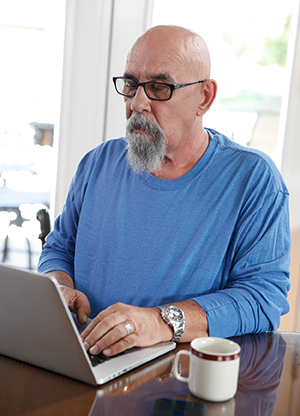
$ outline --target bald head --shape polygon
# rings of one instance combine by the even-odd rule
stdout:
[[[210,68],[211,66],[209,52],[206,44],[202,37],[191,31],[178,26],[157,26],[151,28],[139,37],[133,45],[127,57],[127,63],[136,59],[135,53],[141,54],[141,51],[146,51],[149,58],[154,54],[161,57],[162,62],[170,65],[174,68],[185,72],[185,82],[187,82],[187,77],[193,79],[210,78]],[[176,82],[182,82],[177,79]]]

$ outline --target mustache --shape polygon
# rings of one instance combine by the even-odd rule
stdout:
[[[133,113],[129,120],[127,122],[127,133],[134,134],[136,129],[137,130],[141,130],[153,136],[154,141],[156,139],[155,138],[159,133],[164,135],[164,133],[160,126],[149,119],[144,115],[143,114]]]

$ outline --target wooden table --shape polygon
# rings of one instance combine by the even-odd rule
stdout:
[[[226,415],[267,416],[271,415],[284,416],[300,416],[300,334],[278,332],[256,335],[232,338],[241,345],[241,360],[238,391],[235,397],[229,401],[220,403],[212,403],[199,400],[190,394],[186,384],[173,379],[172,364],[175,353],[174,351],[98,388],[4,357],[0,355],[0,416],[32,415],[37,416],[55,416],[70,415],[75,416],[126,415],[159,416]],[[186,374],[188,361],[182,361],[182,373]],[[189,348],[189,344],[179,344],[176,350]]]

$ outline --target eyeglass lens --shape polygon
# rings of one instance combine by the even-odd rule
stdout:
[[[153,99],[162,100],[168,100],[171,95],[171,88],[167,84],[161,83],[150,82],[144,85],[147,94],[149,98]],[[118,78],[116,82],[117,91],[121,94],[126,96],[133,97],[135,94],[138,86],[137,82],[131,79]]]

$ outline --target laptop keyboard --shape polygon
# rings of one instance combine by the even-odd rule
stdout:
[[[105,356],[102,352],[100,354],[94,355],[89,352],[88,351],[88,355],[90,359],[92,366],[94,367],[107,361],[110,360],[110,357]]]
[[[115,355],[111,357],[105,356],[102,352],[99,354],[95,355],[91,354],[88,350],[88,355],[90,359],[92,366],[94,367],[98,365],[108,361],[112,359],[121,355],[125,354],[125,351]]]

